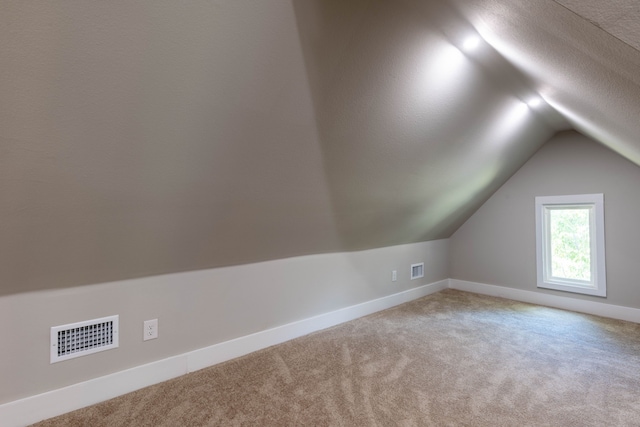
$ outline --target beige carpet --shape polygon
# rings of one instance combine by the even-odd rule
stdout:
[[[640,325],[536,306],[451,290],[447,290],[401,306],[344,324],[216,366],[37,424],[41,427],[50,426],[640,426]]]

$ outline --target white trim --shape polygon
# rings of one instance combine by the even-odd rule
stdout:
[[[39,421],[95,404],[139,389],[186,374],[186,366],[182,356],[176,356],[115,373],[15,401],[0,405],[0,424],[7,427],[29,425]]]
[[[448,288],[449,280],[445,279],[440,281],[302,320],[259,332],[201,349],[168,358],[48,392],[0,405],[0,424],[5,427],[22,426],[30,424],[94,404],[213,365],[320,330],[395,306]]]
[[[597,302],[481,283],[452,279],[437,282],[274,328],[266,330],[197,350],[136,367],[59,389],[0,405],[0,424],[7,427],[27,425],[97,403],[210,366],[274,345],[413,300],[448,288],[498,297],[640,323],[640,309],[613,305]]]
[[[449,279],[449,288],[470,292],[498,297],[557,308],[573,311],[586,313],[599,316],[639,323],[640,323],[640,309],[633,308],[574,298],[560,296],[539,292],[530,291],[480,283],[453,279]]]
[[[313,317],[256,333],[187,353],[188,363],[188,372],[192,372],[274,345],[324,329],[423,297],[448,288],[448,278],[441,281],[380,298]]]
[[[604,194],[592,194],[557,196],[543,196],[535,197],[536,243],[537,287],[575,293],[606,297],[606,273],[605,250],[604,221]],[[591,246],[590,251],[591,278],[589,281],[552,276],[551,262],[551,239],[549,221],[550,212],[554,209],[567,209],[571,207],[589,209],[590,235]]]

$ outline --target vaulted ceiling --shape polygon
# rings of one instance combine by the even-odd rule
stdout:
[[[482,0],[476,1],[455,0],[471,24],[479,30],[494,47],[523,73],[532,79],[540,92],[554,108],[570,121],[574,128],[596,139],[635,163],[640,165],[640,124],[637,119],[640,115],[640,9],[640,3],[632,0],[616,0],[604,2],[593,0],[550,0],[536,1],[535,5],[523,0],[505,1]]]
[[[157,274],[240,264],[299,255],[371,248],[448,237],[556,131],[576,128],[640,165],[640,36],[636,1],[416,0],[216,0],[205,2],[142,0],[121,3],[85,1],[2,2],[0,33],[0,272],[0,294],[82,285]],[[473,36],[482,37],[473,51],[464,45]],[[525,104],[538,97],[545,100],[538,107]]]

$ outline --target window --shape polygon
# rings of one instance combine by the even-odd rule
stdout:
[[[537,287],[606,297],[606,282],[604,236],[604,211],[602,194],[535,197],[536,213]]]

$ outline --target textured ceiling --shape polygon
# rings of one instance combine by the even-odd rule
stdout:
[[[554,1],[297,0],[180,2],[169,0],[139,0],[117,4],[95,0],[39,2],[3,2],[0,26],[0,251],[0,294],[73,286],[158,274],[239,264],[299,255],[370,248],[448,237],[555,132],[574,126],[636,162],[640,162],[640,80],[638,51]],[[459,48],[466,36],[479,32],[490,43],[464,55]],[[531,109],[523,104],[540,92],[550,104]]]
[[[640,50],[640,2],[637,0],[610,0],[606,1],[598,0],[554,0],[558,3],[562,5],[633,47]]]
[[[640,165],[640,120],[640,52],[567,8],[551,0],[540,0],[533,3],[526,0],[454,0],[463,15],[498,51],[530,79],[549,103],[567,118],[575,128],[599,141],[635,163]],[[618,5],[606,2],[611,15]]]

